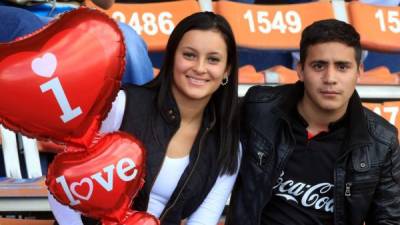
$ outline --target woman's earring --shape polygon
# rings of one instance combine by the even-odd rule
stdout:
[[[221,85],[223,86],[227,85],[228,81],[229,81],[227,76],[225,76],[222,80]]]

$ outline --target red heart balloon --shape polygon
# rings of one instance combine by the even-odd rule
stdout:
[[[110,108],[119,88],[125,63],[125,48],[122,34],[116,22],[100,11],[87,8],[81,8],[65,14],[42,29],[32,34],[13,42],[0,44],[0,123],[13,130],[21,132],[28,136],[45,139],[50,138],[59,142],[64,142],[81,146],[88,146],[103,119]]]
[[[126,215],[126,218],[120,223],[116,223],[107,221],[103,221],[102,224],[103,225],[159,225],[160,223],[158,219],[152,215],[146,212],[137,211],[129,210]]]
[[[144,183],[145,164],[145,153],[141,143],[136,139],[129,135],[121,132],[116,132],[103,137],[95,144],[85,151],[68,151],[58,154],[50,165],[48,171],[46,183],[50,191],[58,201],[91,217],[119,223],[124,220],[126,213],[130,208],[133,199]]]

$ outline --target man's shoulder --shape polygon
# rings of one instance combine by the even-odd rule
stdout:
[[[397,139],[398,135],[398,133],[397,128],[381,116],[377,114],[369,109],[365,107],[363,107],[367,122],[369,131],[374,138],[376,138],[381,142],[388,144],[392,143],[394,139]]]
[[[263,85],[259,85],[251,87],[247,92],[244,98],[244,103],[255,103],[260,102],[258,103],[266,102],[270,102],[276,100],[276,99],[285,95],[285,93],[293,87],[293,84],[289,84],[287,85],[273,86]]]

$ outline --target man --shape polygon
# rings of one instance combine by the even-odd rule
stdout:
[[[230,210],[227,220],[227,225],[298,225],[302,224],[325,225],[329,224],[342,225],[383,224],[400,224],[400,159],[396,128],[380,117],[362,106],[360,98],[355,90],[356,82],[363,68],[360,62],[361,54],[360,37],[351,25],[332,19],[314,22],[303,31],[300,46],[300,61],[296,68],[300,81],[295,84],[273,87],[254,86],[246,93],[242,110],[242,140],[244,155],[240,172],[231,200]]]

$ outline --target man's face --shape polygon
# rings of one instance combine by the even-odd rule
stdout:
[[[313,45],[308,47],[307,54],[303,68],[300,63],[297,67],[297,72],[300,80],[304,82],[305,89],[304,98],[303,100],[307,107],[312,107],[318,111],[335,114],[344,114],[346,110],[350,98],[354,92],[357,80],[359,76],[359,71],[363,68],[358,68],[355,58],[355,49],[339,42],[328,42]]]

